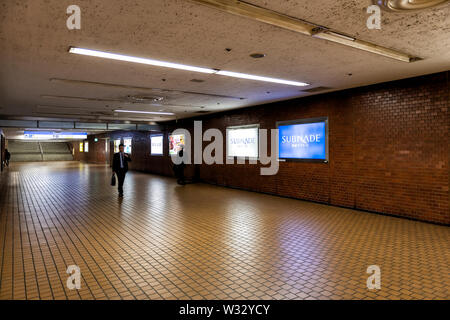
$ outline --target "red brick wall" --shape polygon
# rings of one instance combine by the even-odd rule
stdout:
[[[166,156],[151,156],[150,153],[150,135],[164,133],[164,140],[167,141],[168,137],[167,133],[159,132],[121,131],[117,131],[110,134],[111,141],[110,143],[112,151],[110,155],[110,163],[112,163],[112,158],[114,149],[113,142],[116,139],[121,139],[122,143],[124,138],[132,137],[132,149],[131,156],[132,162],[128,163],[131,170],[136,170],[170,176],[172,175],[172,163],[170,157]],[[168,155],[168,144],[164,144],[163,149],[164,155]]]
[[[219,128],[225,134],[225,128],[229,126],[259,123],[262,130],[274,128],[277,121],[327,116],[329,120],[329,163],[281,162],[279,173],[275,176],[260,176],[258,165],[201,165],[198,170],[201,180],[210,183],[348,207],[390,214],[446,224],[450,224],[449,130],[450,126],[449,95],[449,72],[437,74],[348,90],[210,115],[203,117],[203,132],[210,128]],[[172,175],[170,157],[152,157],[149,153],[149,133],[114,133],[115,136],[133,136],[133,158],[132,169],[167,175]],[[171,129],[182,127],[192,130],[193,119],[168,124]],[[194,169],[192,165],[187,170],[190,175],[194,175]]]
[[[79,161],[86,161],[87,157],[87,156],[84,152],[80,152],[79,149],[79,145],[80,141],[75,141],[70,143],[72,146],[73,150],[74,160]]]
[[[90,135],[87,140],[81,142],[85,143],[85,141],[89,142],[89,147],[88,152],[84,152],[84,144],[83,147],[83,152],[79,152],[79,145],[80,141],[72,142],[72,146],[74,149],[74,160],[87,162],[94,163],[106,163],[107,160],[105,138],[108,137],[104,134],[100,135]],[[95,138],[99,139],[96,143]]]

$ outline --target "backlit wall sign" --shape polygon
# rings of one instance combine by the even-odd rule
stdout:
[[[253,125],[239,126],[229,127],[226,129],[227,151],[227,157],[257,158],[259,157],[259,125],[255,124]]]
[[[124,138],[124,152],[130,154],[132,153],[132,138]]]
[[[121,140],[119,139],[115,140],[114,141],[114,153],[118,153],[119,151],[119,145],[121,144]]]
[[[81,132],[59,132],[39,131],[24,131],[24,139],[41,140],[63,139],[87,139],[87,133]]]
[[[325,116],[324,118],[305,119],[299,120],[281,122],[277,122],[277,127],[279,130],[279,159],[306,160],[324,162],[328,162],[328,120]]]
[[[185,136],[182,134],[178,135],[170,135],[169,138],[169,155],[177,155],[180,150],[181,150],[181,146],[185,145]]]
[[[89,144],[90,143],[86,142],[84,144],[84,152],[89,152]]]
[[[56,137],[56,139],[87,139],[87,133],[81,132],[61,132],[59,133],[55,133]]]
[[[79,150],[80,152],[84,152],[84,144],[85,143],[81,142],[79,144]]]
[[[155,135],[150,137],[151,143],[151,155],[163,155],[163,135]]]

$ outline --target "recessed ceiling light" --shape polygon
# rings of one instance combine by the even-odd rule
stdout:
[[[254,59],[262,58],[266,56],[266,54],[260,53],[254,53],[249,55],[251,56],[249,57],[256,58]]]
[[[387,11],[396,12],[408,12],[425,9],[442,4],[447,0],[418,0],[420,1],[414,0],[405,1],[395,0],[373,0],[372,3],[379,6]]]
[[[149,59],[117,54],[82,48],[70,47],[69,52],[71,53],[108,59],[124,61],[136,63],[156,66],[203,73],[214,74],[245,79],[268,82],[290,85],[297,86],[307,86],[307,83],[260,76],[241,73],[221,70],[198,67]]]
[[[146,114],[166,115],[175,115],[174,113],[166,112],[158,112],[146,111],[128,110],[122,110],[116,109],[118,110],[114,110],[114,112],[129,113]]]

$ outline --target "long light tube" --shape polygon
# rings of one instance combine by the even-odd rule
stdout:
[[[241,73],[226,71],[222,71],[222,70],[217,72],[218,75],[220,75],[245,79],[261,81],[268,82],[283,84],[295,86],[305,86],[310,85],[306,83],[293,81],[274,78],[259,76]]]
[[[70,47],[69,52],[71,53],[102,58],[123,61],[170,68],[188,71],[198,72],[210,74],[216,74],[230,77],[275,83],[296,86],[308,86],[308,83],[286,80],[268,77],[247,74],[222,70],[213,69],[191,66],[180,64],[150,59],[117,54],[82,48]]]
[[[124,61],[136,63],[170,68],[196,72],[207,73],[215,73],[216,71],[212,69],[203,68],[173,63],[156,60],[136,57],[124,55],[105,52],[95,50],[79,48],[71,47],[69,50],[70,53],[78,54],[82,55],[98,57],[108,59]]]
[[[123,113],[129,113],[146,114],[164,115],[175,115],[174,113],[166,112],[159,112],[145,111],[127,110],[114,110],[114,112]]]
[[[313,37],[337,43],[355,48],[387,57],[398,60],[406,62],[412,62],[418,60],[418,58],[414,58],[408,55],[398,51],[379,46],[365,41],[359,40],[349,36],[335,32],[329,31],[324,31],[312,35]]]

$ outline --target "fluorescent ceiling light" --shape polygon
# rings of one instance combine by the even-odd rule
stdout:
[[[226,71],[218,71],[217,74],[220,75],[245,79],[256,80],[260,81],[277,83],[295,86],[308,86],[309,84],[301,82],[292,81],[280,79],[253,75],[241,73]]]
[[[175,115],[174,113],[164,112],[160,112],[142,111],[124,110],[114,110],[114,112],[130,113],[147,114],[164,115]]]
[[[244,17],[310,36],[331,41],[369,52],[377,54],[394,59],[407,62],[414,62],[422,59],[416,57],[412,57],[406,54],[368,42],[358,40],[335,31],[322,32],[317,34],[316,28],[322,29],[326,28],[304,20],[285,15],[281,13],[255,5],[248,3],[248,1],[230,0],[189,0],[192,2],[207,6],[232,14]],[[442,0],[377,0],[372,3],[392,9],[418,9],[422,7],[427,7],[446,2]]]
[[[87,49],[70,47],[69,51],[70,53],[98,57],[108,59],[124,61],[130,62],[150,65],[171,68],[190,71],[205,73],[215,73],[216,71],[212,69],[202,68],[173,63],[160,61],[151,59],[143,58],[111,53]]]
[[[331,31],[323,31],[323,32],[314,33],[313,37],[334,42],[337,43],[355,48],[387,57],[398,60],[406,62],[412,62],[421,59],[411,57],[407,54],[394,50],[387,48],[368,42],[357,39],[346,35]]]
[[[332,31],[326,31],[324,32],[332,36],[340,38],[351,41],[355,41],[356,39],[354,37],[348,36],[344,34]]]
[[[102,58],[116,60],[124,61],[143,64],[176,69],[197,72],[212,74],[217,74],[225,76],[253,80],[276,83],[297,86],[308,86],[308,83],[287,80],[247,74],[221,70],[204,68],[173,63],[155,60],[111,53],[88,49],[70,47],[69,52],[71,53]]]

